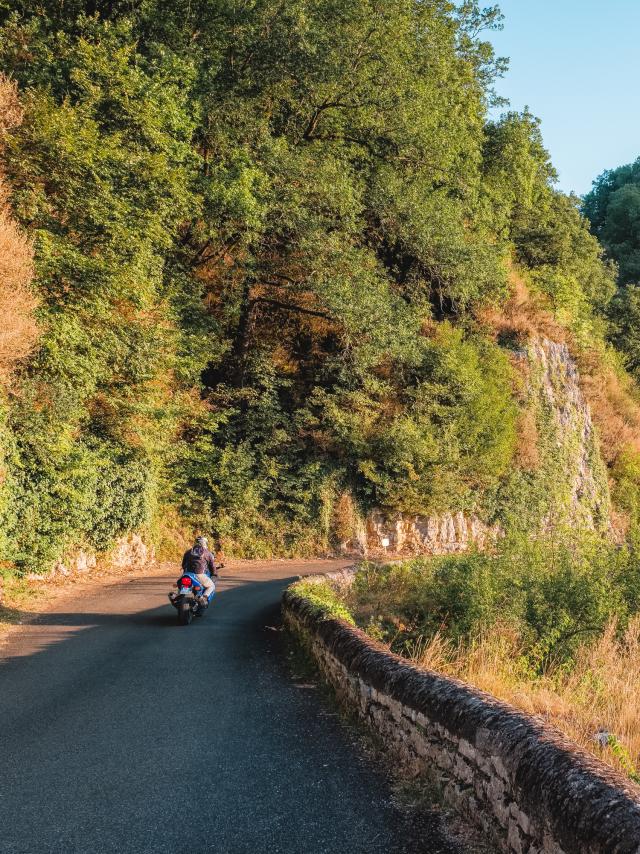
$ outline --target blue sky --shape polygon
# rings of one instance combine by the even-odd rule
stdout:
[[[582,195],[590,189],[592,180],[603,171],[635,160],[640,154],[640,0],[497,0],[505,16],[503,31],[489,34],[497,54],[510,57],[510,69],[497,86],[498,93],[509,99],[512,109],[522,110],[526,104],[541,120],[543,137],[559,175],[559,187]]]

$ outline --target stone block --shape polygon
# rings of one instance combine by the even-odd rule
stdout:
[[[527,814],[518,809],[515,817],[517,822],[523,833],[529,836],[533,835],[531,822]]]
[[[460,780],[466,784],[471,785],[473,782],[474,777],[472,768],[458,755],[454,768],[454,774],[457,779]]]
[[[522,844],[519,829],[516,821],[512,819],[508,824],[507,837],[507,844],[508,850],[514,854],[523,854]]]
[[[476,749],[465,739],[463,738],[459,740],[458,747],[459,752],[466,758],[473,760],[475,762],[477,753]]]
[[[491,763],[493,767],[495,772],[502,780],[507,781],[509,780],[509,775],[507,770],[501,758],[496,755],[491,755]]]

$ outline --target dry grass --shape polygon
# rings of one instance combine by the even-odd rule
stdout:
[[[439,634],[415,644],[410,657],[421,666],[457,677],[529,713],[540,715],[576,742],[614,767],[635,777],[640,767],[640,670],[640,614],[632,621],[624,634],[619,637],[615,623],[611,623],[598,641],[580,648],[575,666],[569,671],[551,669],[539,678],[527,673],[526,663],[516,634],[506,626],[495,629],[479,639],[469,647],[456,647]]]
[[[23,111],[20,102],[18,93],[17,84],[5,75],[0,72],[0,133],[6,133],[6,131],[21,124],[23,119]]]
[[[517,429],[516,463],[525,471],[534,471],[540,466],[539,437],[536,422],[535,412],[530,406],[521,411],[518,418]]]
[[[33,272],[33,257],[31,244],[20,231],[10,215],[3,186],[0,183],[0,382],[7,383],[15,366],[31,352],[37,338],[38,331],[34,316],[37,302],[30,289]]]
[[[523,344],[535,336],[543,336],[560,343],[567,339],[567,331],[554,318],[549,300],[540,294],[532,294],[523,277],[514,267],[509,266],[510,297],[506,302],[498,306],[486,307],[479,312],[478,319],[483,325],[494,331],[498,338],[507,338]]]
[[[337,541],[341,543],[350,541],[356,535],[358,522],[358,512],[353,498],[351,494],[347,492],[342,492],[334,504],[331,525],[333,535]]]
[[[638,391],[632,378],[614,365],[608,363],[604,355],[596,350],[580,353],[578,360],[581,376],[581,384],[600,434],[603,456],[608,463],[613,463],[624,449],[630,449],[640,454],[640,404],[638,400]]]
[[[0,171],[0,383],[7,385],[16,365],[31,352],[38,335],[34,314],[37,302],[30,288],[33,275],[33,252],[32,245],[12,218],[9,202],[9,189]],[[22,116],[16,85],[5,76],[0,74],[0,135],[21,122]]]

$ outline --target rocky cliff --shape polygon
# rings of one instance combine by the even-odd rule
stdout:
[[[436,555],[462,552],[472,547],[484,548],[515,521],[531,531],[547,530],[553,526],[567,526],[600,531],[608,531],[611,505],[606,471],[588,404],[581,390],[579,372],[566,344],[554,342],[544,338],[534,338],[524,347],[514,352],[513,361],[522,379],[521,391],[522,427],[519,452],[500,499],[503,505],[503,512],[493,515],[479,502],[477,513],[463,512],[455,507],[448,512],[428,516],[388,513],[381,509],[374,510],[361,522],[353,539],[342,544],[342,551],[354,551],[366,556],[401,555]]]
[[[139,534],[133,533],[126,536],[119,538],[114,546],[102,559],[106,565],[119,569],[129,568],[133,571],[142,569],[155,561],[155,556],[152,548],[147,545]],[[59,560],[53,568],[53,573],[65,576],[73,575],[77,573],[90,572],[96,568],[98,561],[96,553],[80,550],[66,556],[64,560]]]
[[[535,463],[528,468],[529,506],[539,511],[539,519],[532,518],[532,527],[570,526],[602,531],[609,529],[611,506],[606,469],[601,453],[589,406],[582,391],[577,366],[566,344],[553,342],[546,339],[534,339],[515,357],[524,377],[524,406],[536,430],[527,438],[536,444]]]
[[[482,548],[499,534],[499,529],[485,524],[476,516],[466,515],[460,511],[430,516],[412,516],[399,513],[387,515],[380,511],[373,511],[367,518],[362,551],[371,556],[382,555],[386,553],[408,555],[433,555],[454,553],[464,551],[473,546]]]

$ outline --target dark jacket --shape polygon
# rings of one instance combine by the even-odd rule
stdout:
[[[182,567],[183,572],[190,572],[196,574],[203,574],[208,571],[213,576],[215,572],[215,558],[213,553],[201,546],[196,545],[183,554]]]

